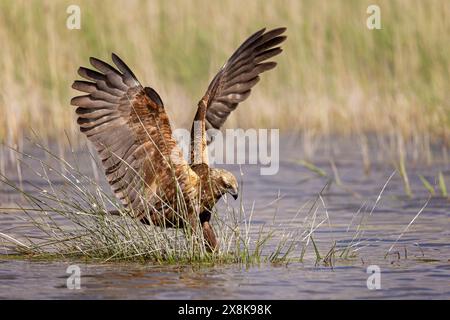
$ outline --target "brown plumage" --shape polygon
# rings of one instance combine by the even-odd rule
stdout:
[[[277,46],[287,38],[281,35],[286,29],[278,28],[267,32],[263,29],[250,36],[233,54],[211,82],[204,96],[200,101],[194,121],[198,124],[198,130],[194,130],[194,123],[191,132],[192,140],[191,165],[184,159],[173,137],[169,120],[160,97],[152,88],[142,86],[128,66],[116,55],[112,53],[112,59],[117,68],[95,58],[90,58],[90,63],[97,71],[80,67],[77,74],[88,81],[75,81],[71,87],[88,94],[72,98],[71,104],[77,106],[78,123],[81,130],[94,145],[104,166],[106,177],[114,193],[126,208],[130,215],[144,223],[152,223],[159,226],[181,227],[187,222],[193,226],[200,220],[204,236],[210,249],[215,250],[218,244],[212,228],[209,223],[212,208],[225,193],[229,193],[236,199],[238,192],[238,185],[235,177],[229,171],[209,167],[207,159],[207,145],[211,139],[206,136],[206,130],[210,128],[220,129],[230,113],[249,96],[252,88],[259,80],[259,74],[275,67],[277,63],[265,61],[283,51]]]

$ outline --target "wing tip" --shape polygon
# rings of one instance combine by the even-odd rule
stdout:
[[[116,62],[113,60],[119,60],[123,62],[123,61],[115,52],[111,52],[111,60],[112,58],[113,62]]]
[[[266,33],[263,34],[266,35],[270,34],[270,39],[278,38],[282,39],[280,42],[280,43],[284,41],[287,37],[287,35],[283,33],[287,30],[287,27],[279,27],[268,30]]]
[[[102,60],[91,56],[89,59],[90,64],[96,69],[102,73],[107,74],[113,73],[119,75],[120,77],[120,73],[112,66],[108,63]]]
[[[84,70],[87,68],[80,66],[77,70],[77,74],[82,77],[83,77]]]
[[[90,58],[89,56],[89,61],[92,66],[96,68],[98,68],[95,66],[99,64],[103,64],[105,63],[101,60],[95,57],[91,56]]]
[[[276,32],[278,34],[283,34],[287,29],[287,27],[283,27],[285,26],[281,27],[277,27],[269,30],[266,32]]]
[[[273,61],[268,61],[266,62],[262,62],[257,65],[258,69],[259,67],[259,72],[260,74],[273,69],[278,65],[277,62]]]
[[[287,35],[279,35],[281,36],[276,37],[280,39],[280,43],[284,42],[287,38]]]
[[[76,97],[71,98],[70,103],[70,105],[74,106],[78,106],[77,101],[78,99],[79,101],[80,96],[76,96]]]
[[[140,84],[137,78],[130,68],[128,66],[116,53],[112,52],[111,54],[111,58],[113,62],[120,71],[128,77],[131,77],[133,81],[134,81],[136,85],[140,85]]]

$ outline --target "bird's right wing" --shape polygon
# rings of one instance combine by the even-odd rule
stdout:
[[[278,46],[287,38],[283,34],[287,28],[277,28],[266,32],[263,29],[250,36],[233,54],[211,82],[204,97],[207,105],[206,115],[206,119],[211,127],[218,129],[223,125],[229,115],[237,106],[241,102],[248,98],[252,89],[260,79],[259,74],[274,68],[278,63],[267,60],[281,53],[282,49]]]
[[[209,85],[205,94],[199,103],[192,127],[191,132],[192,143],[191,160],[194,163],[201,163],[206,161],[206,146],[211,140],[206,137],[205,131],[212,128],[216,129],[220,129],[230,114],[239,104],[249,97],[252,88],[258,83],[260,74],[276,67],[276,62],[267,60],[281,53],[282,49],[278,46],[287,38],[283,34],[287,28],[278,28],[268,31],[264,28],[251,36],[241,44],[215,76]]]
[[[196,177],[183,158],[173,137],[169,121],[162,102],[158,94],[151,88],[143,88],[127,65],[114,53],[111,58],[119,70],[104,62],[95,58],[90,58],[91,63],[98,71],[80,67],[78,71],[79,75],[88,81],[74,81],[72,88],[88,94],[75,97],[71,100],[71,104],[77,106],[78,123],[81,130],[94,145],[103,164],[107,179],[115,194],[134,216],[142,215],[143,207],[162,200],[157,198],[164,194],[165,201],[171,201],[177,189],[176,183],[182,184],[184,188],[194,184]],[[174,179],[174,174],[178,180]]]

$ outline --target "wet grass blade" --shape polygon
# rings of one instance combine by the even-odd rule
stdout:
[[[425,188],[429,191],[429,192],[433,197],[435,194],[435,190],[434,188],[428,181],[424,176],[419,174],[420,175],[418,175]]]
[[[328,177],[328,175],[325,171],[320,168],[316,166],[312,163],[308,161],[304,160],[300,160],[296,162],[301,165],[310,171],[320,176],[324,177]]]
[[[447,189],[443,173],[440,170],[438,177],[439,189],[440,187],[441,195],[444,197],[448,197]]]

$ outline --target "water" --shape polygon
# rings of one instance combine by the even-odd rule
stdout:
[[[430,167],[411,160],[407,163],[413,198],[405,196],[402,180],[397,172],[389,182],[367,223],[355,258],[347,260],[335,260],[333,266],[315,264],[313,247],[309,245],[304,262],[285,265],[264,264],[247,268],[237,265],[206,267],[182,266],[158,266],[129,263],[88,264],[78,261],[49,262],[6,259],[0,256],[0,298],[79,299],[348,299],[384,298],[389,299],[427,299],[450,298],[450,200],[437,196],[432,198],[404,235],[398,238],[428,200],[428,193],[417,175],[422,173],[431,183],[440,170],[449,182],[449,164],[438,160]],[[314,164],[333,175],[329,160],[331,153],[344,187],[333,184],[323,193],[323,200],[331,221],[331,229],[327,222],[316,230],[315,235],[321,254],[325,255],[335,240],[338,245],[348,244],[355,233],[361,214],[355,216],[362,204],[367,203],[366,212],[370,212],[382,188],[393,171],[392,166],[373,151],[371,173],[365,176],[360,150],[351,143],[337,142],[330,147],[319,148],[314,157]],[[244,207],[251,208],[255,200],[253,221],[256,226],[271,222],[276,209],[278,223],[288,223],[304,203],[313,201],[328,179],[315,174],[291,160],[303,159],[305,155],[301,144],[290,141],[282,144],[280,151],[281,160],[279,173],[272,176],[260,176],[258,166],[242,165],[244,185]],[[67,289],[67,267],[75,262],[81,269],[81,290]],[[0,231],[5,232],[22,224],[17,213],[0,214]],[[369,276],[367,269],[369,265],[377,265],[381,271],[380,290],[369,290],[366,283]],[[0,190],[0,205],[5,208],[22,199],[16,193],[2,186]],[[81,150],[79,155],[86,172],[92,172],[90,158]],[[39,178],[32,177],[24,167],[22,173],[24,180],[40,183]],[[17,176],[15,166],[7,166],[8,176]],[[235,174],[239,174],[239,166],[228,166]],[[44,155],[30,148],[39,158]],[[325,210],[322,206],[318,214],[325,215]],[[391,254],[385,255],[393,244]]]

